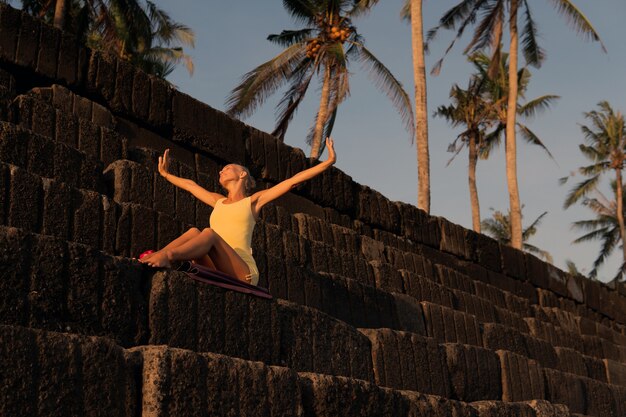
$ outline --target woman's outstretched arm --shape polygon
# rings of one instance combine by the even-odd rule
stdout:
[[[259,213],[261,208],[266,204],[282,196],[298,185],[320,174],[331,166],[336,162],[336,155],[334,149],[334,142],[329,136],[326,140],[326,146],[330,155],[327,160],[315,166],[302,171],[270,188],[256,193],[252,197],[255,216]]]
[[[218,200],[224,198],[224,196],[218,193],[210,192],[199,185],[193,180],[179,177],[169,173],[169,149],[166,149],[163,155],[159,157],[158,170],[161,176],[177,187],[189,192],[201,201],[213,207]]]

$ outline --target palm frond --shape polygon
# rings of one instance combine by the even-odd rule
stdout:
[[[504,15],[504,1],[497,0],[490,4],[486,4],[484,8],[483,16],[474,33],[474,36],[465,49],[464,54],[472,53],[487,48],[487,47],[500,44],[502,33],[502,27]]]
[[[598,174],[592,177],[582,181],[577,184],[568,194],[565,201],[564,205],[564,209],[567,209],[589,193],[596,187],[600,177]]]
[[[283,0],[283,6],[288,12],[297,22],[308,23],[313,23],[318,6],[314,1],[310,0]]]
[[[304,57],[304,49],[302,44],[295,44],[282,51],[279,55],[254,69],[245,75],[241,83],[232,90],[226,101],[227,109],[227,113],[234,116],[245,117],[249,116],[257,107],[263,103],[265,99],[285,83]]]
[[[563,15],[566,19],[568,24],[578,33],[584,38],[599,42],[603,51],[607,52],[605,47],[598,34],[584,14],[569,0],[549,0],[553,5],[559,14]]]
[[[520,106],[517,113],[527,118],[533,118],[537,113],[542,112],[550,108],[553,103],[561,97],[557,95],[544,95],[534,99],[527,102]]]
[[[279,34],[272,34],[267,37],[269,41],[283,47],[289,47],[295,43],[299,43],[309,38],[315,29],[309,28],[298,30],[284,30]]]
[[[314,68],[309,61],[304,61],[294,72],[294,76],[291,82],[291,86],[277,106],[277,122],[274,130],[271,134],[277,137],[282,141],[284,140],[288,126],[296,112],[300,104],[304,98],[312,79],[315,74]]]
[[[517,126],[521,133],[524,140],[528,143],[541,147],[556,164],[556,162],[553,156],[537,135],[533,132],[526,126],[520,123],[517,123]]]
[[[539,68],[545,57],[545,51],[538,45],[537,41],[538,31],[531,14],[530,7],[527,0],[523,0],[525,11],[525,24],[522,33],[521,39],[523,55],[527,64]]]
[[[412,141],[415,133],[414,117],[411,102],[408,95],[398,80],[393,75],[386,66],[385,66],[367,49],[362,44],[359,48],[361,63],[366,66],[376,86],[389,97],[392,103],[402,118],[405,128],[411,136]]]

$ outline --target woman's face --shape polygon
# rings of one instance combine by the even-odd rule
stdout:
[[[240,179],[242,170],[235,164],[230,164],[225,166],[219,173],[219,183],[223,186],[228,182],[232,181],[236,181]]]

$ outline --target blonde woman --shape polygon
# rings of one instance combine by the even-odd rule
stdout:
[[[336,162],[333,139],[327,137],[326,142],[329,155],[327,160],[311,168],[304,170],[272,187],[249,195],[256,185],[247,168],[236,164],[228,164],[219,172],[219,183],[226,191],[227,196],[206,190],[198,185],[195,181],[175,176],[169,172],[169,148],[159,159],[158,169],[161,176],[174,185],[189,192],[201,201],[214,208],[210,218],[210,227],[203,230],[192,228],[160,250],[143,257],[139,261],[154,267],[170,267],[173,261],[193,261],[201,265],[212,268],[254,285],[258,283],[258,270],[252,254],[251,243],[253,230],[261,210],[265,205],[287,193],[297,185],[322,173]]]

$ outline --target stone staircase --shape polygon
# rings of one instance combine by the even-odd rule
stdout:
[[[227,116],[120,61],[76,44],[71,37],[4,5],[0,5],[0,363],[0,416],[104,415],[145,416],[509,416],[626,416],[626,290],[568,274],[514,249],[401,203],[392,202],[333,168],[263,210],[252,241],[262,285],[269,288],[275,300],[266,300],[201,284],[178,272],[151,269],[131,259],[146,249],[161,247],[189,227],[207,227],[211,209],[160,178],[156,169],[157,156],[168,146],[174,154],[173,173],[193,179],[208,189],[218,189],[217,173],[224,163],[237,162],[249,167],[264,189],[311,165],[302,152]]]

